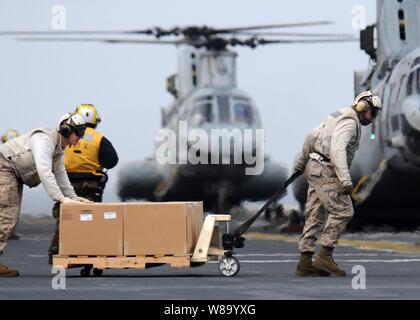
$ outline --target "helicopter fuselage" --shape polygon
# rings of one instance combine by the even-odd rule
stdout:
[[[155,201],[202,200],[207,209],[215,208],[225,210],[245,200],[267,200],[286,179],[287,172],[285,168],[273,162],[265,155],[264,144],[264,132],[258,111],[250,96],[236,86],[236,53],[228,50],[208,50],[186,47],[180,49],[179,74],[171,77],[170,91],[175,97],[174,103],[162,110],[162,126],[157,135],[156,142],[155,155],[143,165],[130,166],[120,172],[120,187],[119,194],[122,199],[139,198]],[[147,168],[148,172],[143,172],[142,167]],[[136,180],[132,175],[139,175]]]

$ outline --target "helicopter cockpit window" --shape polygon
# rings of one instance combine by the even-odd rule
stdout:
[[[217,96],[217,101],[219,118],[219,122],[222,123],[229,123],[231,122],[230,115],[230,109],[229,96]]]
[[[198,126],[204,123],[210,123],[214,121],[213,104],[213,96],[209,95],[205,95],[207,96],[201,96],[195,99],[193,103],[194,107],[193,107],[191,115],[192,119],[191,120],[194,125],[198,125]]]
[[[200,125],[204,123],[209,123],[213,122],[214,118],[213,113],[212,102],[206,102],[208,103],[204,103],[196,104],[193,113],[193,120],[194,125]]]
[[[420,68],[417,68],[411,72],[408,78],[406,91],[406,95],[409,96],[415,94],[420,94]]]
[[[252,111],[250,105],[244,102],[236,102],[233,107],[235,116],[235,121],[240,122],[251,124],[253,120],[252,113]]]
[[[406,94],[408,96],[410,96],[411,95],[413,90],[412,91],[413,77],[413,73],[412,71],[409,75],[407,83]]]
[[[420,68],[417,69],[416,85],[416,93],[419,94],[420,94]]]

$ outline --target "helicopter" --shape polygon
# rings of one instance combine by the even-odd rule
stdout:
[[[192,130],[199,128],[209,134],[216,129],[228,129],[220,139],[229,145],[222,151],[223,146],[204,155],[202,150],[198,150],[205,160],[213,158],[214,153],[221,153],[221,158],[229,160],[218,162],[204,161],[198,164],[194,163],[163,165],[158,165],[153,157],[144,161],[130,164],[120,171],[119,184],[119,195],[123,199],[144,197],[152,201],[195,200],[203,201],[207,209],[222,212],[240,204],[243,200],[254,201],[268,199],[287,178],[287,171],[285,167],[273,161],[266,155],[262,155],[263,170],[254,175],[247,175],[246,171],[250,168],[246,161],[235,162],[229,151],[235,150],[234,139],[225,136],[231,134],[231,130],[238,129],[242,132],[249,130],[254,133],[262,128],[258,110],[250,95],[238,88],[236,78],[236,63],[237,53],[226,47],[239,45],[254,48],[258,45],[278,43],[283,40],[268,40],[254,37],[243,40],[235,38],[226,39],[212,35],[228,32],[235,32],[264,27],[263,26],[215,30],[203,28],[188,28],[181,30],[187,38],[187,44],[180,44],[178,50],[178,73],[168,78],[167,89],[175,98],[174,102],[166,108],[162,109],[162,127],[178,130],[180,120],[188,121]],[[246,151],[245,145],[239,159],[246,160],[250,154],[261,155],[262,150],[257,150],[255,144]],[[279,198],[285,195],[285,189]]]
[[[383,111],[369,127],[362,128],[362,134],[358,151],[350,169],[354,187],[352,197],[355,207],[355,215],[348,228],[359,228],[365,225],[387,225],[398,228],[411,229],[420,225],[419,203],[417,198],[420,193],[420,44],[420,3],[414,0],[396,1],[377,0],[377,22],[360,31],[360,47],[369,56],[371,63],[369,68],[354,73],[354,96],[363,91],[370,90],[381,97]],[[301,177],[293,187],[294,195],[303,208],[306,199],[307,183]]]
[[[155,155],[144,160],[137,160],[127,164],[119,171],[117,187],[119,196],[122,201],[141,199],[152,201],[203,201],[205,209],[222,213],[246,200],[255,201],[268,199],[287,179],[287,170],[284,166],[273,161],[265,154],[261,119],[255,103],[249,94],[237,87],[236,66],[237,53],[229,48],[237,46],[256,47],[269,44],[322,43],[355,41],[348,35],[272,32],[262,30],[290,27],[303,27],[329,24],[328,21],[293,23],[227,28],[212,28],[205,26],[176,27],[169,29],[157,27],[141,30],[89,32],[85,31],[70,31],[38,32],[34,31],[6,32],[0,33],[6,35],[75,35],[100,34],[147,35],[156,39],[110,38],[28,38],[20,40],[39,41],[49,41],[102,42],[112,44],[131,44],[176,45],[178,52],[178,68],[177,73],[167,78],[167,89],[174,99],[172,103],[161,110],[161,128],[156,138]],[[273,36],[294,36],[295,38],[273,38]],[[279,198],[286,194],[285,189]],[[169,147],[160,152],[165,145]],[[308,39],[295,37],[313,37]]]

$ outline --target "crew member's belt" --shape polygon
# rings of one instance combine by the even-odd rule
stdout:
[[[101,186],[100,182],[92,180],[78,180],[72,181],[71,179],[71,182],[74,187],[87,188],[97,188],[101,187]]]
[[[314,153],[318,154],[323,160],[323,161],[327,162],[331,162],[331,161],[328,157],[321,153],[317,151],[314,151]]]

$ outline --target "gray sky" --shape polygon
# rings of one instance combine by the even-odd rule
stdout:
[[[110,177],[104,197],[104,201],[117,201],[114,187],[118,170],[124,163],[152,155],[155,136],[160,124],[160,107],[169,104],[172,98],[165,90],[165,78],[176,71],[176,48],[172,46],[148,45],[115,45],[95,43],[39,43],[19,42],[10,37],[0,37],[0,104],[1,108],[0,127],[1,134],[9,128],[16,128],[22,133],[39,126],[52,127],[63,113],[74,110],[80,102],[96,104],[103,120],[98,129],[113,143],[119,154],[120,164],[110,172]],[[250,94],[256,102],[264,125],[266,140],[265,149],[272,159],[286,165],[289,170],[307,132],[316,125],[330,112],[351,102],[353,95],[353,70],[367,68],[369,59],[359,48],[359,43],[353,43],[274,45],[254,49],[238,48],[237,71],[238,86]],[[324,20],[335,21],[333,25],[311,28],[290,28],[281,31],[332,32],[358,34],[352,27],[352,8],[356,5],[366,6],[367,24],[374,22],[376,14],[375,1],[358,0],[324,1],[297,0],[293,1],[263,0],[199,1],[195,0],[157,1],[66,0],[44,1],[0,0],[0,30],[51,30],[52,8],[61,4],[66,10],[66,30],[122,30],[158,26],[170,28],[176,25],[204,25],[222,27]],[[22,213],[49,214],[52,203],[41,186],[31,190],[25,189]],[[293,201],[290,194],[285,201]]]

